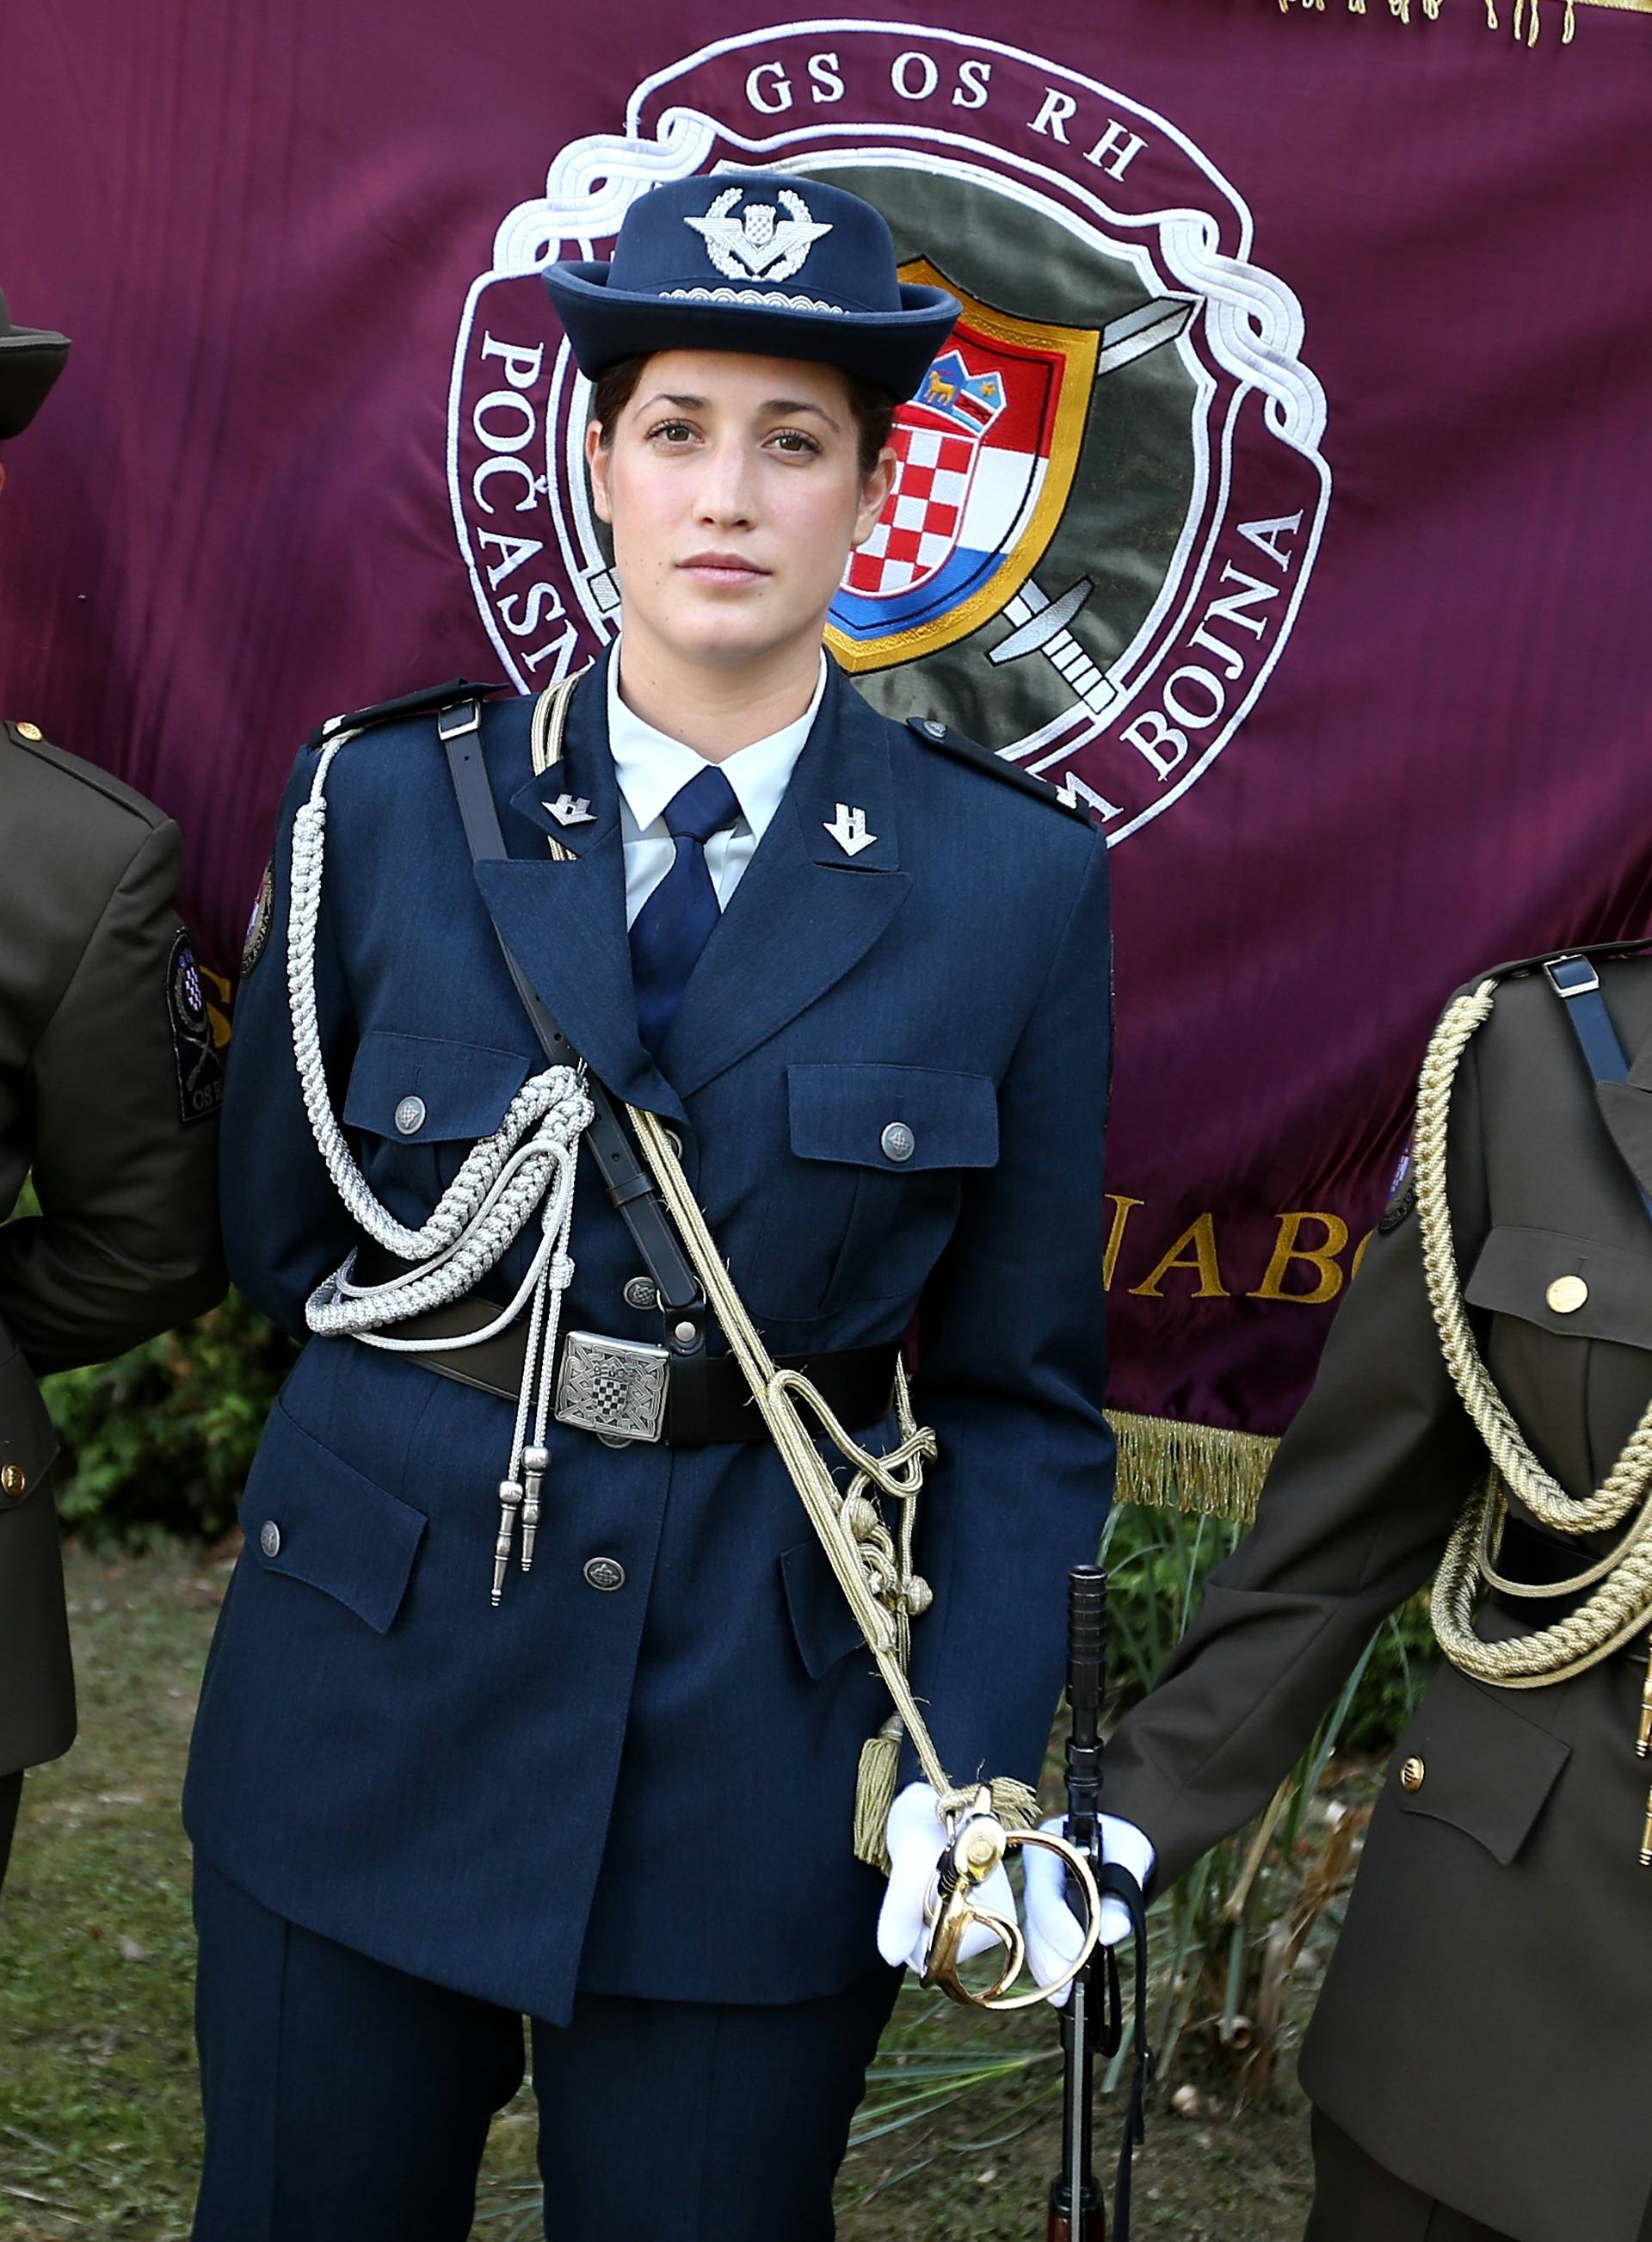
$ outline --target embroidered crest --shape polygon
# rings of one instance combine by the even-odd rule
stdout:
[[[833,230],[829,225],[814,223],[801,195],[784,189],[778,198],[783,218],[772,204],[751,202],[737,218],[733,214],[745,190],[735,185],[717,196],[705,218],[688,217],[684,222],[703,237],[710,260],[727,279],[788,279],[802,269],[815,241]]]
[[[266,863],[260,887],[246,930],[241,959],[241,977],[244,978],[257,963],[266,944],[273,911],[272,863]]]
[[[187,931],[180,926],[173,940],[167,968],[167,999],[182,1122],[187,1124],[217,1113],[223,1098],[223,1069],[215,1044],[204,983]]]

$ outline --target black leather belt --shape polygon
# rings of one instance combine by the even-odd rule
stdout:
[[[682,1447],[763,1440],[768,1432],[735,1358],[699,1353],[661,1363],[665,1384],[663,1422],[658,1437],[666,1445]],[[863,1430],[884,1417],[892,1405],[899,1345],[888,1344],[774,1358],[777,1367],[808,1376],[846,1430]],[[407,1358],[434,1373],[515,1403],[519,1396],[525,1364],[527,1319],[524,1314],[504,1332],[474,1346],[421,1351]],[[496,1320],[503,1306],[474,1291],[465,1299],[395,1324],[387,1334],[399,1339],[458,1339]],[[358,1248],[355,1273],[358,1283],[381,1283],[408,1266],[369,1240]]]
[[[1496,1562],[1497,1569],[1507,1576],[1538,1586],[1574,1577],[1595,1562],[1599,1553],[1566,1541],[1512,1515],[1506,1521]],[[1523,1631],[1535,1631],[1567,1619],[1582,1605],[1592,1590],[1574,1591],[1548,1597],[1515,1597],[1494,1588],[1488,1600],[1495,1609],[1520,1624]],[[1644,1630],[1622,1647],[1620,1655],[1644,1663],[1648,1650]]]

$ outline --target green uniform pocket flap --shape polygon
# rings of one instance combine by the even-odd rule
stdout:
[[[1632,1245],[1615,1245],[1566,1232],[1505,1224],[1490,1231],[1463,1290],[1471,1306],[1519,1318],[1557,1335],[1612,1341],[1652,1350],[1652,1287],[1648,1281],[1647,1242],[1637,1237]]]
[[[425,1514],[388,1493],[306,1432],[278,1400],[238,1513],[251,1556],[264,1570],[302,1581],[341,1602],[378,1633],[386,1634],[399,1610],[427,1520]]]
[[[1448,1667],[1437,1677],[1396,1749],[1387,1782],[1402,1812],[1446,1822],[1475,1841],[1504,1866],[1515,1860],[1570,1758],[1571,1746],[1516,1710],[1505,1695],[1481,1687]]]

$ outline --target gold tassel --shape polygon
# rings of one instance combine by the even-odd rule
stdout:
[[[1486,0],[1488,28],[1495,32],[1499,27],[1499,21],[1496,11],[1495,0]]]
[[[853,1843],[855,1857],[886,1874],[890,1865],[886,1842],[887,1819],[896,1795],[903,1727],[899,1715],[891,1715],[876,1735],[862,1745],[857,1776]]]
[[[886,1841],[887,1819],[896,1795],[903,1729],[900,1717],[893,1715],[862,1748],[857,1779],[853,1836],[854,1857],[887,1875],[890,1864]],[[1037,1792],[1033,1788],[1013,1778],[998,1777],[990,1783],[993,1809],[1007,1830],[1034,1828],[1039,1819]]]
[[[993,1780],[990,1786],[993,1811],[1007,1829],[1029,1829],[1035,1826],[1039,1818],[1037,1793],[1032,1788],[1013,1778],[999,1777]]]
[[[1575,30],[1575,0],[1565,0],[1564,20],[1562,41],[1562,46],[1572,44]]]
[[[1246,1524],[1254,1517],[1258,1496],[1277,1442],[1262,1435],[1120,1412],[1109,1412],[1119,1449],[1118,1499],[1144,1507],[1180,1510]]]

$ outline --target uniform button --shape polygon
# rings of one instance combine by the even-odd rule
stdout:
[[[266,1559],[273,1561],[280,1553],[282,1546],[282,1536],[278,1524],[273,1520],[266,1520],[260,1527],[259,1544],[262,1553]]]
[[[1573,1313],[1582,1306],[1589,1297],[1588,1285],[1582,1278],[1574,1274],[1559,1277],[1548,1285],[1545,1295],[1547,1305],[1553,1312],[1563,1315]]]
[[[892,1122],[883,1130],[880,1139],[881,1149],[887,1158],[895,1163],[904,1163],[912,1158],[915,1151],[915,1137],[908,1125],[902,1122]]]
[[[1409,1793],[1415,1793],[1423,1786],[1426,1771],[1424,1761],[1420,1756],[1411,1755],[1405,1760],[1400,1769],[1400,1782],[1403,1789]]]
[[[658,1294],[653,1281],[646,1276],[637,1276],[629,1280],[625,1286],[623,1297],[626,1305],[636,1310],[643,1312],[652,1311],[658,1306]]]
[[[594,1589],[604,1592],[613,1592],[624,1587],[626,1576],[624,1567],[612,1557],[603,1556],[590,1559],[583,1567],[585,1582]]]
[[[673,1129],[667,1127],[662,1132],[674,1158],[680,1163],[684,1154],[684,1142],[679,1133]]]
[[[394,1119],[397,1130],[405,1135],[415,1135],[423,1126],[426,1118],[426,1108],[424,1101],[416,1095],[410,1095],[400,1101],[395,1110]]]
[[[28,1483],[27,1475],[23,1467],[14,1462],[9,1462],[0,1468],[0,1492],[11,1500],[20,1500],[26,1491]]]
[[[36,742],[42,742],[43,735],[40,728],[30,722],[18,722],[15,727],[17,735],[26,741]]]

